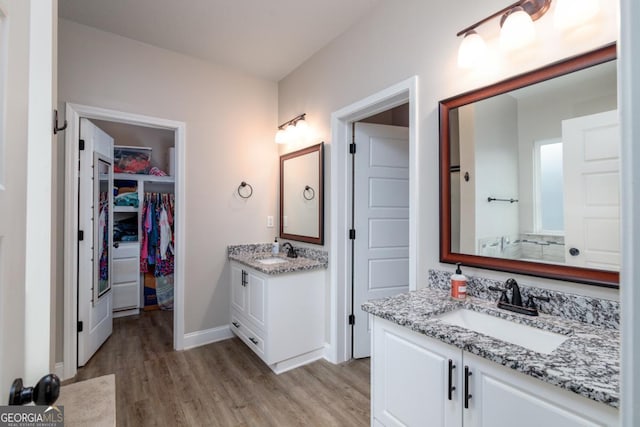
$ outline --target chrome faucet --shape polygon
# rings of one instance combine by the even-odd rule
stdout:
[[[297,258],[298,256],[296,251],[290,242],[284,242],[286,243],[282,244],[282,249],[285,249],[285,246],[288,246],[287,251],[287,257],[292,258]]]

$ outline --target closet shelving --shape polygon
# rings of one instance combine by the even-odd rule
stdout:
[[[136,215],[138,227],[137,234],[138,238],[134,241],[118,241],[114,236],[114,242],[118,242],[118,247],[114,248],[113,260],[114,264],[113,281],[113,289],[114,293],[113,304],[114,317],[118,317],[139,314],[143,304],[143,290],[140,269],[140,244],[142,203],[146,191],[172,190],[175,183],[175,176],[162,176],[120,173],[113,173],[114,184],[120,181],[134,181],[139,203],[138,207],[130,206],[114,206],[114,226],[119,220]]]

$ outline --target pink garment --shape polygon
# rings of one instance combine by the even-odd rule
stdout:
[[[148,240],[147,236],[151,228],[151,224],[149,204],[145,203],[143,213],[143,225],[142,230],[143,232],[141,250],[141,259],[146,261],[148,257]]]
[[[167,173],[163,171],[156,167],[152,167],[149,172],[150,175],[159,176],[167,176]]]

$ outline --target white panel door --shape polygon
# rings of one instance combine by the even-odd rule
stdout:
[[[110,288],[111,286],[113,203],[112,179],[113,169],[112,155],[113,151],[113,138],[83,117],[80,121],[80,136],[85,144],[85,149],[80,152],[79,197],[79,228],[83,233],[83,239],[78,242],[78,320],[82,322],[83,328],[78,333],[78,366],[84,366],[91,357],[112,333],[113,293]],[[105,171],[108,175],[109,189],[104,189],[96,186],[96,178],[100,178]],[[107,198],[103,205],[100,201],[99,193],[106,193]],[[106,166],[106,171],[97,169]],[[106,268],[103,260],[106,256]]]
[[[247,314],[250,320],[254,322],[260,328],[264,329],[265,325],[265,305],[266,297],[265,293],[266,291],[265,286],[266,284],[264,279],[249,272],[248,274],[247,295]]]
[[[353,328],[353,358],[369,357],[370,353],[370,328],[368,315],[359,306],[368,300],[381,298],[408,291],[409,285],[409,129],[405,127],[355,123],[356,150],[354,168],[354,227],[356,231],[353,258],[354,262],[353,273],[355,324]]]
[[[51,112],[55,103],[55,80],[51,77],[55,66],[55,42],[52,36],[52,26],[58,20],[54,2],[0,0],[0,402],[6,405],[10,386],[15,378],[23,378],[25,386],[33,384],[50,371],[54,358],[50,351],[51,334],[56,330],[50,325],[55,302],[52,298],[51,260],[51,180],[52,148],[56,142],[51,129]]]
[[[231,303],[232,307],[243,313],[246,308],[246,290],[245,292],[246,280],[247,280],[245,276],[247,273],[242,269],[234,264],[231,264]]]
[[[408,329],[379,318],[375,318],[373,343],[374,351],[371,368],[372,388],[372,415],[374,419],[373,425],[418,427],[423,426],[454,427],[460,426],[462,417],[460,376],[458,372],[462,355],[462,351],[454,347],[418,334]]]
[[[564,202],[565,226],[565,258],[568,265],[618,271],[620,267],[620,191],[619,187],[620,155],[620,137],[618,115],[616,110],[562,121],[563,147]]]
[[[590,400],[575,393],[526,375],[467,352],[463,352],[463,365],[460,370],[462,387],[461,402],[464,408],[464,394],[469,393],[468,408],[463,409],[463,426],[468,427],[577,427],[618,426],[618,410],[607,405]],[[469,368],[468,390],[464,389],[464,368]]]

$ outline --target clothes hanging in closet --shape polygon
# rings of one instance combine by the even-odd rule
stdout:
[[[158,304],[162,309],[172,309],[173,305],[174,240],[173,225],[175,199],[172,193],[145,193],[141,221],[141,245],[140,268],[143,273],[152,272],[156,279],[156,292]]]
[[[105,192],[101,192],[99,197],[98,234],[97,232],[98,239],[97,246],[99,255],[98,257],[100,270],[99,279],[101,283],[100,290],[102,290],[102,283],[108,281],[108,257],[109,253],[108,248],[109,241],[108,236],[109,222],[109,205],[108,194]]]

